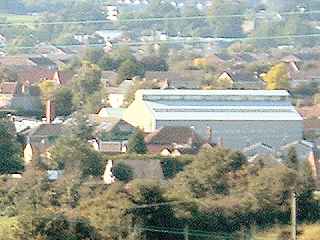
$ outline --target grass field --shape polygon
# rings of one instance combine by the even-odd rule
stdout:
[[[320,222],[319,224],[303,225],[298,226],[298,231],[302,233],[298,236],[298,240],[319,240],[320,238]],[[253,239],[262,240],[278,240],[278,237],[281,231],[286,230],[290,230],[290,227],[275,227],[271,229],[266,231],[256,233]]]
[[[32,22],[37,20],[39,18],[36,16],[26,15],[22,15],[8,14],[0,13],[0,19],[2,18],[6,18],[6,22],[19,23],[28,22]]]
[[[17,222],[16,218],[12,217],[11,218],[7,217],[0,217],[0,240],[14,240],[13,231],[15,228],[17,224]]]

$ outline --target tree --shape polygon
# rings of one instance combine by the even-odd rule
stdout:
[[[147,148],[145,144],[143,132],[140,130],[138,130],[129,138],[128,143],[128,152],[131,153],[144,154],[147,152]]]
[[[93,149],[86,143],[81,140],[71,136],[72,137],[64,137],[58,140],[50,152],[52,161],[54,165],[61,169],[65,169],[66,173],[76,173],[76,170],[79,168],[81,180],[89,176],[100,176],[103,174],[104,168],[102,157],[99,152],[98,152]]]
[[[55,90],[54,98],[56,110],[57,115],[62,116],[67,116],[71,114],[73,109],[73,101],[72,103],[73,94],[71,89],[64,87],[63,88],[59,88],[56,92]]]
[[[131,104],[134,100],[136,91],[140,89],[159,89],[159,86],[157,82],[151,81],[134,81],[134,85],[130,88],[125,97],[126,101],[126,105],[127,105]]]
[[[162,58],[157,56],[147,56],[149,57],[145,57],[139,61],[143,64],[145,72],[146,71],[168,71],[169,66],[168,65],[165,59]]]
[[[51,80],[45,80],[40,83],[39,86],[41,93],[43,101],[50,100],[53,98],[54,94],[54,93],[58,87],[55,81]]]
[[[37,220],[35,228],[35,233],[37,237],[36,239],[52,240],[67,239],[81,239],[100,240],[101,238],[97,233],[94,227],[91,226],[87,220],[81,218],[73,219],[69,219],[64,215],[59,213],[55,214],[44,216]]]
[[[133,177],[134,173],[132,168],[124,163],[121,162],[112,168],[112,172],[115,177],[119,180],[121,181],[128,182],[133,179]]]
[[[9,131],[10,127],[9,126],[10,123],[4,122],[6,121],[1,120],[0,123],[0,174],[5,174],[12,173],[23,170],[23,162],[21,156],[21,149],[17,142],[15,138]]]
[[[289,169],[290,168],[296,170],[298,170],[299,166],[299,162],[296,150],[293,146],[289,148],[288,151],[287,157],[285,163]]]
[[[288,89],[289,87],[289,82],[288,71],[287,67],[285,63],[279,63],[271,68],[263,78],[267,85],[267,89],[271,90],[278,89]]]
[[[87,115],[83,112],[80,111],[75,113],[70,124],[68,125],[67,126],[66,130],[67,134],[74,136],[79,139],[80,139],[85,142],[93,137],[94,125],[91,124],[89,120]]]
[[[210,19],[210,21],[215,30],[215,37],[226,37],[228,38],[241,37],[243,34],[242,30],[243,18],[237,18],[233,17],[227,18],[214,18],[214,16],[224,15],[228,15],[243,14],[245,9],[244,3],[236,2],[229,0],[213,0],[212,3],[211,9],[210,11],[213,18]]]
[[[100,68],[96,65],[86,62],[84,62],[81,67],[79,71],[79,74],[74,77],[73,80],[73,84],[74,96],[78,96],[78,100],[79,104],[84,103],[86,99],[86,97],[91,95],[100,90],[101,84],[101,72]]]
[[[120,67],[118,69],[118,81],[120,84],[123,80],[130,79],[131,79],[136,76],[143,76],[144,74],[144,69],[143,65],[134,60],[131,60],[129,59],[121,63]]]
[[[85,50],[84,60],[94,64],[98,64],[103,57],[104,57],[104,53],[103,49],[99,48],[89,48]]]

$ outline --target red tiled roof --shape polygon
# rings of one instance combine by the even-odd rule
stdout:
[[[18,77],[18,81],[22,83],[36,84],[40,82],[42,80],[52,80],[54,77],[55,71],[40,67],[29,66],[25,66],[16,69]]]
[[[304,119],[315,118],[316,118],[320,117],[320,104],[316,104],[318,105],[308,106],[306,106],[298,108],[297,110]]]
[[[192,129],[188,127],[164,127],[150,134],[145,137],[145,142],[148,144],[158,144],[163,145],[176,143],[177,144],[190,144],[191,139],[193,143],[195,139],[196,140],[197,140],[197,136],[196,135]]]
[[[27,57],[19,56],[20,57],[8,56],[3,56],[5,57],[0,57],[0,64],[7,66],[18,66],[16,65],[25,66],[35,66],[37,65],[33,62]]]
[[[0,93],[5,94],[15,94],[17,91],[17,84],[18,86],[17,82],[3,82],[2,84],[1,82],[0,89]]]

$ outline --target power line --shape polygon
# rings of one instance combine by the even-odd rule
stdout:
[[[11,22],[4,22],[0,23],[0,26],[13,26],[30,25],[28,24],[35,25],[50,25],[81,24],[94,24],[111,23],[118,22],[122,23],[131,22],[144,22],[167,21],[193,20],[228,18],[241,18],[252,17],[257,18],[256,14],[231,14],[227,15],[209,15],[189,16],[167,17],[161,17],[139,18],[121,19],[121,18],[116,21],[108,20],[86,20],[64,21],[57,21],[47,22],[43,21],[39,22],[37,21]],[[283,16],[306,15],[316,14],[320,14],[320,10],[312,10],[308,11],[296,11],[277,13],[264,13],[264,16],[276,16],[274,15]]]

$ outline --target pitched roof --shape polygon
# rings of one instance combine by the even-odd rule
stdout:
[[[298,108],[297,109],[297,110],[301,116],[305,119],[313,118],[317,118],[320,117],[320,104],[316,104],[318,105],[306,106]]]
[[[317,68],[310,68],[312,69],[297,71],[299,72],[294,72],[290,73],[290,78],[293,80],[301,80],[299,81],[307,80],[312,81],[310,80],[315,80],[320,79],[320,70]]]
[[[41,124],[40,126],[36,127],[36,128],[31,130],[28,135],[30,137],[43,137],[54,136],[58,136],[62,134],[63,132],[63,125],[61,124]]]
[[[40,66],[56,66],[56,63],[55,63],[51,60],[48,58],[41,56],[36,57],[36,56],[34,57],[30,57],[29,59],[37,65]]]
[[[248,71],[236,70],[237,71],[228,70],[224,72],[226,72],[235,82],[255,82],[262,81],[257,75]]]
[[[301,62],[302,60],[300,58],[293,54],[286,56],[281,59],[281,62],[289,63],[292,62]]]
[[[164,175],[162,170],[161,163],[159,160],[149,159],[151,160],[115,160],[114,163],[115,166],[120,163],[123,163],[133,169],[134,175],[135,178],[146,179],[164,179]]]
[[[247,156],[264,155],[268,155],[273,154],[275,153],[274,149],[270,146],[264,143],[259,142],[259,143],[254,144],[247,147],[242,150],[243,153]]]
[[[205,72],[201,70],[185,70],[181,71],[147,71],[145,74],[145,79],[148,80],[167,80],[170,88],[176,88],[195,89],[200,88],[202,81],[205,77]]]
[[[55,72],[55,70],[50,70],[46,68],[33,66],[25,66],[21,67],[17,67],[13,69],[17,72],[18,77],[18,81],[22,83],[35,84],[39,83],[42,80],[52,80],[54,76]]]
[[[37,65],[28,58],[29,57],[19,56],[2,56],[4,57],[0,57],[0,64],[7,66],[35,66]]]
[[[106,132],[110,132],[117,127],[125,126],[130,128],[134,129],[136,128],[129,123],[122,119],[114,118],[102,118],[100,123],[99,126],[96,127],[96,131],[99,132],[101,131]]]
[[[100,152],[107,153],[120,153],[122,152],[122,148],[123,146],[122,142],[118,141],[100,141],[99,144],[99,148]]]
[[[161,144],[159,145],[172,144],[174,143],[179,144],[190,144],[196,140],[199,140],[195,132],[189,127],[175,127],[167,126],[155,131],[155,132],[151,133],[145,137],[145,142],[148,144]],[[192,142],[189,141],[191,140]]]
[[[18,83],[16,82],[2,82],[0,85],[0,93],[5,94],[15,94],[17,93],[17,89]]]

